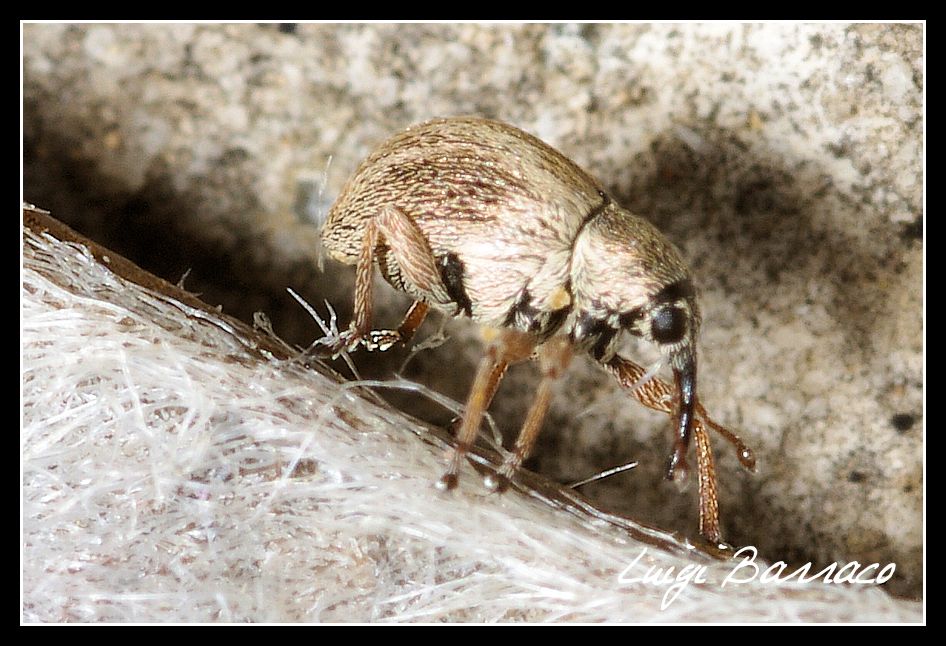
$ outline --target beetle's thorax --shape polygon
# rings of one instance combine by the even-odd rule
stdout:
[[[589,351],[597,360],[605,360],[613,354],[621,331],[627,331],[663,345],[664,351],[673,351],[676,343],[667,345],[654,338],[651,332],[650,321],[657,308],[671,303],[686,313],[688,329],[680,343],[692,344],[698,331],[699,317],[691,278],[679,252],[653,225],[610,201],[602,211],[586,222],[576,238],[571,255],[570,272],[571,312],[562,330],[579,348]]]

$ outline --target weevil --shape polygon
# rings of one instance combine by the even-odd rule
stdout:
[[[360,164],[330,208],[321,235],[324,248],[333,259],[356,267],[353,320],[346,331],[327,343],[329,353],[358,348],[382,351],[410,339],[432,307],[454,316],[465,316],[484,327],[487,346],[472,385],[446,469],[438,484],[442,490],[455,487],[462,460],[476,439],[482,418],[510,364],[533,358],[540,364],[541,380],[512,452],[486,483],[489,489],[503,490],[534,446],[551,399],[552,388],[576,353],[587,353],[643,404],[674,418],[674,442],[667,469],[668,479],[682,481],[688,473],[687,456],[691,435],[696,435],[700,490],[700,533],[709,543],[720,544],[715,469],[707,435],[712,428],[736,446],[741,462],[751,470],[755,457],[740,439],[710,418],[697,397],[697,337],[701,321],[694,283],[678,249],[650,223],[622,208],[597,180],[559,152],[532,135],[502,122],[473,117],[435,119],[409,128],[384,142]],[[398,329],[372,330],[372,275],[375,266],[391,285],[415,300]],[[617,352],[618,341],[625,332],[655,343],[673,372],[672,386]]]

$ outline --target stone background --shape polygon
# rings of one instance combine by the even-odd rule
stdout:
[[[725,536],[734,544],[754,544],[771,560],[896,562],[898,576],[886,586],[894,593],[917,597],[922,591],[923,415],[923,25],[734,24],[680,25],[327,25],[26,24],[23,28],[24,197],[161,276],[177,282],[246,321],[264,311],[281,337],[304,346],[320,333],[284,290],[290,286],[319,307],[326,298],[349,320],[352,269],[318,262],[317,222],[348,175],[371,148],[402,127],[435,116],[471,113],[510,121],[551,143],[600,178],[622,204],[655,222],[688,257],[702,292],[701,396],[716,419],[738,430],[758,453],[758,474],[742,472],[727,445],[717,443]],[[600,504],[668,528],[695,533],[695,487],[682,496],[659,478],[670,444],[667,419],[640,409],[590,362],[577,361],[561,385],[532,468],[568,482],[633,458],[638,469],[584,489]],[[416,356],[403,373],[462,401],[481,351],[472,325],[454,321],[448,344]],[[513,369],[492,410],[504,433],[515,434],[537,377],[530,365]],[[405,352],[359,357],[365,375],[389,376],[407,357]],[[379,288],[379,322],[394,323],[409,301]],[[404,409],[442,424],[450,417],[410,395],[396,398]],[[647,347],[628,351],[647,359]]]

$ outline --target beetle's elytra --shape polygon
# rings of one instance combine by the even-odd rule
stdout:
[[[667,477],[683,479],[687,473],[686,456],[692,432],[697,436],[700,483],[700,531],[708,541],[719,543],[715,474],[706,433],[712,427],[737,446],[742,462],[751,468],[752,454],[735,436],[712,421],[698,402],[696,345],[700,319],[693,282],[678,250],[652,224],[620,207],[594,178],[544,142],[510,125],[480,118],[466,117],[433,120],[404,130],[381,145],[356,170],[331,208],[322,231],[322,241],[330,257],[356,267],[354,320],[346,332],[329,344],[332,352],[359,347],[381,351],[410,338],[431,307],[467,317],[495,331],[475,376],[448,467],[438,484],[445,489],[454,486],[463,456],[475,440],[482,417],[509,364],[533,357],[539,361],[543,378],[510,458],[486,485],[502,489],[531,451],[549,404],[553,382],[563,374],[574,352],[587,352],[647,406],[674,416],[675,439]],[[374,265],[391,285],[416,299],[398,330],[371,330],[371,278]],[[625,331],[656,343],[673,371],[674,385],[646,375],[644,368],[616,353],[617,341]]]

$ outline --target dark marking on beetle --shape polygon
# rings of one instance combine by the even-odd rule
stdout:
[[[547,321],[545,327],[544,336],[549,336],[561,327],[571,310],[570,306],[548,313],[547,314]]]
[[[528,289],[524,288],[515,302],[509,310],[504,320],[504,326],[517,328],[526,331],[533,332],[537,331],[540,325],[539,318],[542,312],[532,305],[532,297]]]
[[[633,328],[637,322],[643,318],[644,313],[642,308],[636,308],[620,314],[618,318],[619,323],[622,328],[629,329]]]
[[[670,284],[661,289],[654,297],[654,303],[669,303],[684,299],[692,299],[695,295],[695,290],[692,282],[688,279],[684,279]]]
[[[590,313],[582,311],[578,316],[571,333],[571,342],[584,348],[588,347],[589,351],[596,360],[600,361],[618,330],[610,326],[605,319],[594,317]]]
[[[553,311],[543,311],[532,305],[532,296],[528,289],[524,288],[506,315],[503,325],[535,334],[541,339],[547,338],[559,328],[564,322],[572,307],[566,307]]]
[[[438,263],[441,276],[449,296],[457,305],[457,313],[464,311],[468,317],[472,317],[472,304],[466,291],[464,281],[464,265],[456,253],[450,252],[440,258]]]
[[[614,328],[607,327],[604,331],[599,334],[590,351],[596,361],[601,361],[605,352],[613,340],[617,332]]]

